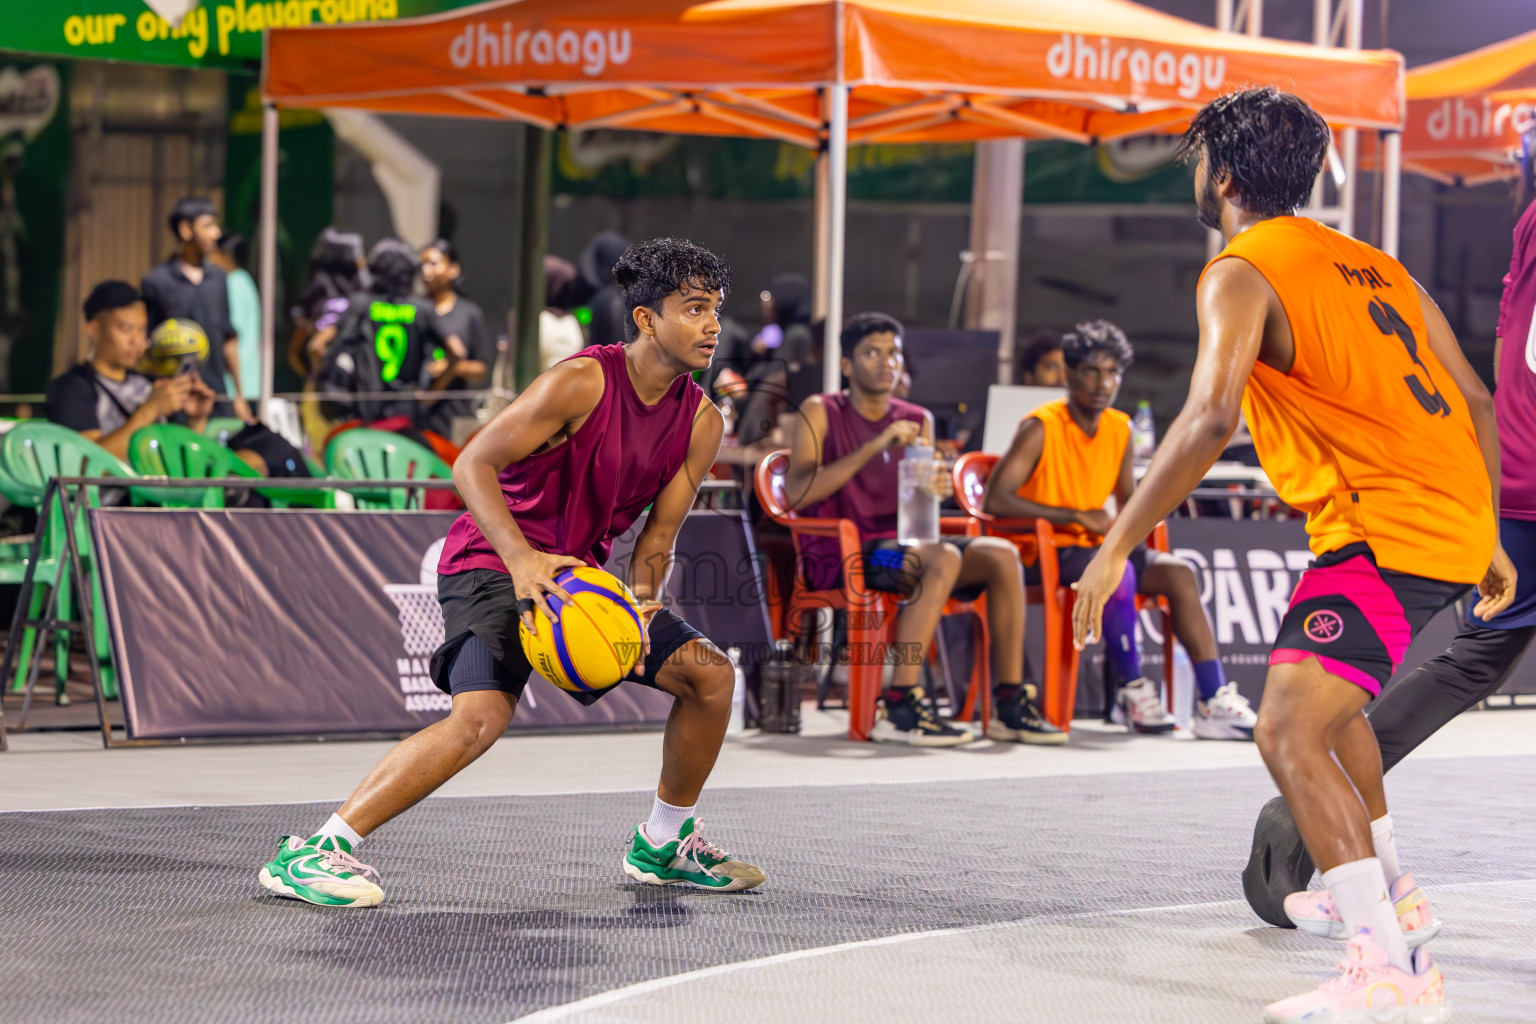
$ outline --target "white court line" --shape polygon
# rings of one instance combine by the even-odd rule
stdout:
[[[972,926],[905,933],[786,952],[756,959],[739,961],[653,979],[610,990],[569,1003],[545,1008],[514,1019],[510,1024],[551,1024],[569,1019],[578,1014],[696,981],[859,949],[887,947],[923,940],[1040,924],[1056,924],[1069,921],[1247,905],[1244,900],[1223,901],[1046,916]],[[1536,882],[1536,878],[1446,884],[1431,887],[1437,892]]]

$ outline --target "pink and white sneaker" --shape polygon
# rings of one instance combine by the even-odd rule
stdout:
[[[1442,929],[1442,922],[1433,916],[1421,888],[1416,883],[1411,873],[1405,873],[1389,887],[1395,910],[1409,948],[1416,949],[1434,938]],[[1341,940],[1346,938],[1344,923],[1327,889],[1292,893],[1285,900],[1284,907],[1288,916],[1299,929],[1327,938]]]
[[[1347,944],[1345,958],[1338,963],[1338,972],[1312,992],[1270,1004],[1265,1009],[1265,1024],[1441,1024],[1451,1019],[1451,1008],[1444,1000],[1443,977],[1431,961],[1427,950],[1416,950],[1411,954],[1412,974],[1390,965],[1386,950],[1374,941],[1368,928],[1361,928]]]

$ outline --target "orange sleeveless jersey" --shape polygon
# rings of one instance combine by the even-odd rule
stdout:
[[[1306,512],[1311,551],[1319,555],[1355,542],[1369,543],[1381,567],[1450,582],[1478,582],[1488,568],[1497,535],[1490,485],[1466,403],[1446,370],[1431,350],[1415,283],[1400,263],[1380,251],[1306,218],[1284,217],[1259,222],[1234,238],[1217,259],[1239,257],[1258,269],[1279,296],[1295,340],[1295,361],[1289,375],[1257,363],[1247,386],[1242,407],[1262,465],[1284,502]]]
[[[1041,422],[1045,430],[1044,445],[1040,458],[1031,476],[1015,493],[1023,499],[1050,506],[1083,509],[1100,508],[1114,491],[1130,436],[1130,418],[1119,410],[1107,409],[1101,415],[1096,434],[1090,439],[1070,416],[1066,398],[1046,403],[1029,415]],[[1062,546],[1093,546],[1101,543],[1102,537],[1076,525],[1054,527]]]

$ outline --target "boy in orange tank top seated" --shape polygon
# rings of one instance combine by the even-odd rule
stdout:
[[[1123,509],[1133,490],[1133,464],[1129,416],[1112,407],[1135,353],[1122,331],[1110,322],[1099,320],[1081,324],[1062,339],[1067,397],[1046,404],[1022,420],[1011,445],[990,476],[984,502],[985,512],[1005,518],[1046,518],[1056,529],[1061,582],[1076,583],[1114,521],[1104,506],[1112,494]],[[1256,717],[1249,704],[1225,678],[1212,632],[1203,610],[1194,571],[1184,560],[1137,545],[1129,556],[1120,585],[1104,610],[1104,637],[1107,663],[1120,684],[1113,707],[1137,733],[1170,733],[1176,721],[1164,710],[1157,683],[1143,677],[1135,633],[1136,617],[1135,594],[1167,597],[1172,610],[1175,632],[1192,657],[1199,696],[1192,729],[1199,738],[1251,740]],[[1026,583],[1037,584],[1041,578],[1037,560],[1026,564]]]

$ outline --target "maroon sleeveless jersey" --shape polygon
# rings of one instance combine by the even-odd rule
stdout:
[[[688,375],[680,376],[656,405],[643,404],[629,377],[622,345],[591,346],[568,358],[595,358],[604,371],[605,386],[601,399],[583,425],[565,442],[511,464],[498,476],[507,506],[530,545],[542,552],[578,557],[599,568],[611,552],[613,539],[627,530],[684,465],[703,391]],[[507,572],[504,564],[467,511],[449,529],[437,571],[447,576],[479,568]]]
[[[847,518],[855,524],[863,542],[897,536],[898,470],[904,451],[899,445],[874,456],[833,496],[802,513],[810,518]],[[867,420],[854,409],[845,393],[821,394],[827,414],[827,430],[822,445],[821,465],[826,466],[858,450],[899,419],[924,423],[927,414],[922,406],[892,397],[885,416],[876,421]],[[835,584],[840,571],[838,542],[833,538],[804,536],[800,543],[809,585],[824,589]]]

